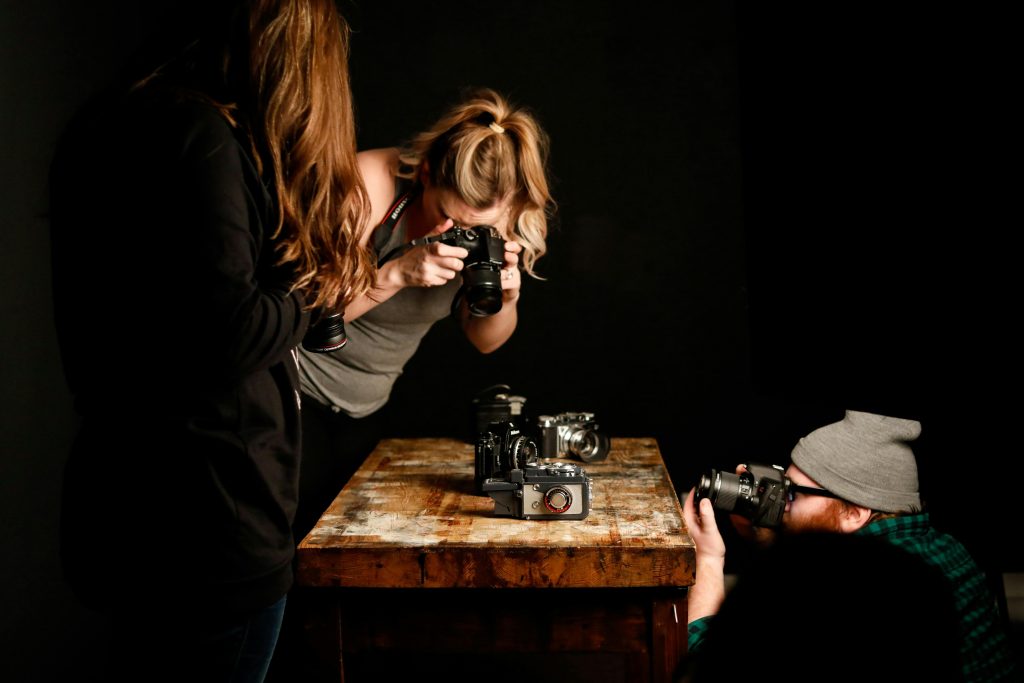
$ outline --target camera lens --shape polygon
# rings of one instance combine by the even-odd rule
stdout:
[[[489,263],[468,265],[463,275],[465,298],[470,311],[474,316],[490,316],[500,311],[502,307],[501,277],[500,270],[496,267]]]
[[[545,493],[543,501],[545,506],[549,512],[556,513],[563,513],[570,509],[572,505],[573,499],[571,491],[567,488],[563,486],[554,486]]]
[[[715,470],[711,470],[701,477],[697,490],[697,503],[702,498],[708,498],[716,509],[728,512],[734,511],[741,496],[741,480],[745,475],[748,480],[749,475],[745,472],[741,475]]]
[[[566,448],[571,455],[578,457],[585,462],[599,461],[606,458],[610,449],[610,440],[604,433],[585,428],[574,430],[566,440]]]
[[[537,445],[533,440],[526,436],[520,436],[514,438],[509,447],[510,455],[510,465],[512,469],[523,469],[530,463],[537,459]]]
[[[343,313],[334,313],[318,317],[310,326],[301,344],[305,350],[318,353],[325,353],[342,348],[348,341],[344,326]]]

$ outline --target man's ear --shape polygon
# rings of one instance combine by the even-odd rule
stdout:
[[[872,510],[866,507],[849,504],[840,509],[839,519],[840,529],[843,533],[852,533],[864,527],[870,520],[872,514]]]

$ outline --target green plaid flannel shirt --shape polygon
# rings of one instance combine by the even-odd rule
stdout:
[[[936,531],[931,525],[927,512],[877,520],[858,530],[858,534],[878,537],[908,552],[921,557],[923,561],[941,571],[951,585],[960,622],[961,657],[964,679],[971,682],[987,682],[1020,680],[1018,671],[1005,630],[999,619],[995,600],[986,582],[985,576],[963,545],[950,535]],[[699,652],[711,622],[710,616],[695,621],[688,626],[688,648],[690,652]]]

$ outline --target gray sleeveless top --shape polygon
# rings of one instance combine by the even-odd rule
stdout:
[[[393,385],[433,324],[450,314],[452,303],[461,285],[461,276],[456,276],[446,285],[438,287],[407,287],[345,326],[348,342],[343,348],[327,353],[315,353],[299,348],[300,383],[302,391],[322,403],[355,418],[365,417],[384,406],[388,401]],[[407,243],[405,217],[401,216],[384,246],[377,249],[382,256]]]

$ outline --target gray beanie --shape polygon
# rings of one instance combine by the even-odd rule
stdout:
[[[918,486],[918,473],[914,454],[908,443],[920,436],[921,424],[916,421],[847,410],[844,419],[817,429],[801,439],[793,449],[791,457],[793,463],[822,487],[854,504],[885,512],[906,512],[921,508]]]

